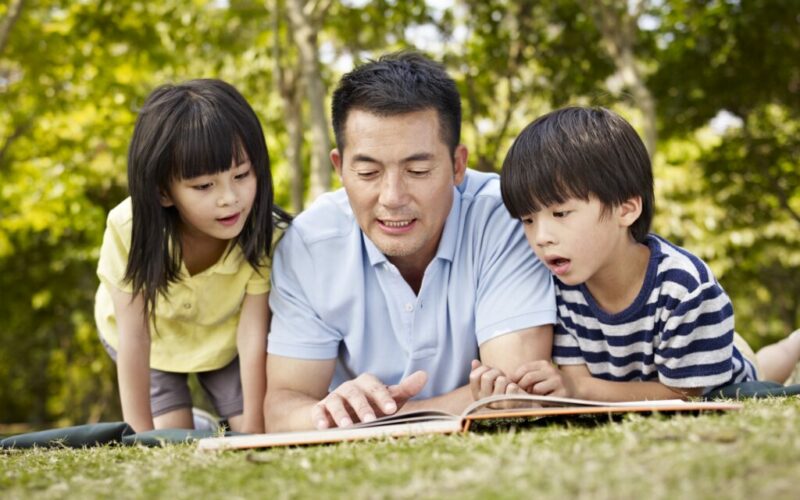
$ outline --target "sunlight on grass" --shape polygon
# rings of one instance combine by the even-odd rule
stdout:
[[[283,448],[250,452],[199,452],[194,445],[176,445],[159,448],[109,446],[95,449],[11,451],[0,455],[0,498],[101,498],[292,498],[299,497],[354,498],[685,498],[796,498],[795,482],[800,473],[800,398],[748,401],[743,412],[720,415],[682,416],[671,417],[631,415],[619,422],[590,425],[578,423],[491,428],[467,435],[422,437],[413,439],[384,440],[302,448]]]

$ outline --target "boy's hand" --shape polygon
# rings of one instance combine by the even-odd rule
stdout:
[[[545,360],[538,360],[532,362],[526,363],[518,368],[511,378],[519,387],[528,393],[538,395],[544,395],[560,397],[575,397],[576,392],[575,383],[573,379],[549,361]]]
[[[477,360],[473,360],[471,365],[472,369],[469,377],[470,385],[470,389],[474,400],[494,395],[513,394],[524,394],[523,390],[500,370],[482,364]]]

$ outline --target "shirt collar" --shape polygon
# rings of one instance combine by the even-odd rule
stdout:
[[[450,261],[453,260],[457,245],[456,246],[459,227],[459,220],[461,208],[461,193],[455,186],[453,189],[453,199],[452,206],[444,225],[439,245],[435,257]],[[360,228],[359,228],[369,261],[373,267],[388,261],[387,257],[382,253]]]

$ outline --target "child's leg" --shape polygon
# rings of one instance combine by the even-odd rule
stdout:
[[[150,378],[150,389],[151,407],[155,429],[169,429],[173,428],[190,429],[194,428],[191,410],[192,404],[191,397],[187,381],[187,374],[167,372],[151,369]]]
[[[198,380],[210,399],[212,404],[219,416],[226,418],[232,431],[241,431],[243,420],[243,398],[239,362],[238,356],[231,363],[220,369],[207,372],[197,373]]]
[[[789,378],[798,362],[800,362],[800,330],[796,330],[787,337],[773,344],[768,345],[761,349],[756,354],[760,370],[760,378],[763,380],[773,381],[783,384]]]

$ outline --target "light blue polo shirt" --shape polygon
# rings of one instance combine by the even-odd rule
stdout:
[[[462,183],[454,189],[453,204],[445,224],[437,253],[427,268],[417,296],[398,271],[359,228],[343,189],[321,196],[292,222],[276,249],[273,261],[270,301],[272,320],[267,350],[270,354],[312,360],[338,359],[330,390],[362,373],[371,373],[390,386],[418,369],[428,372],[428,381],[417,400],[442,395],[468,383],[471,359],[478,359],[478,345],[510,332],[556,322],[555,297],[551,275],[529,248],[518,220],[511,218],[502,203],[498,175],[468,170]]]

